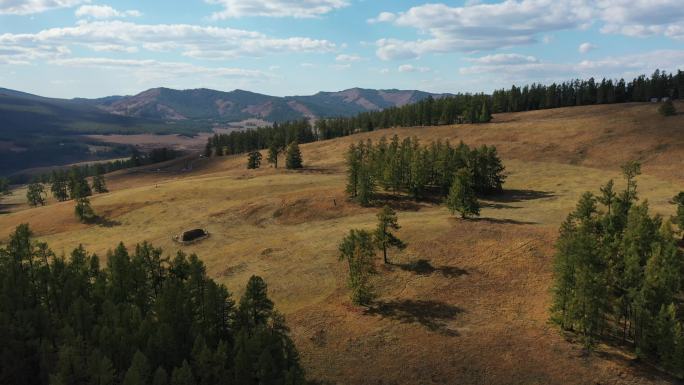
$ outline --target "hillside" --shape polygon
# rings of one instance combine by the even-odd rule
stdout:
[[[309,118],[343,116],[350,116],[360,112],[375,110],[417,102],[431,95],[439,98],[440,95],[419,91],[389,90],[375,90],[356,88],[338,92],[322,92],[309,96],[276,97],[240,90],[225,92],[207,89],[179,90],[164,88],[154,88],[133,96],[121,97],[94,100],[89,103],[96,105],[105,110],[119,115],[149,118],[167,121],[201,120],[222,123],[255,118],[273,122],[299,119],[305,117]]]
[[[91,198],[95,211],[108,219],[105,225],[83,225],[73,216],[73,201],[28,209],[21,188],[0,203],[0,240],[4,240],[18,223],[29,223],[40,239],[48,242],[55,251],[67,253],[79,244],[101,255],[120,240],[128,246],[147,240],[173,254],[181,247],[170,239],[184,229],[203,227],[212,235],[204,241],[181,249],[201,255],[212,278],[227,285],[237,295],[253,273],[267,280],[270,294],[284,313],[309,377],[323,383],[354,384],[670,384],[676,381],[639,362],[628,352],[601,345],[594,354],[585,355],[580,344],[565,339],[548,321],[553,248],[559,225],[584,191],[595,190],[612,177],[621,188],[620,164],[635,159],[643,163],[643,174],[637,179],[639,194],[657,212],[667,216],[674,211],[669,199],[684,188],[684,115],[662,118],[653,104],[633,103],[614,105],[577,107],[495,115],[489,124],[390,129],[302,145],[305,169],[297,172],[268,168],[247,171],[245,156],[173,161],[164,165],[116,172],[107,177],[111,192]],[[394,135],[419,137],[424,144],[437,139],[496,146],[507,168],[506,194],[484,201],[481,220],[456,220],[443,205],[399,199],[389,202],[399,211],[400,237],[409,244],[406,250],[389,254],[393,264],[380,267],[375,281],[380,298],[369,310],[350,305],[344,265],[337,260],[337,244],[350,228],[373,229],[377,208],[362,208],[345,200],[344,153],[351,142]],[[684,110],[684,103],[676,102],[677,109]]]

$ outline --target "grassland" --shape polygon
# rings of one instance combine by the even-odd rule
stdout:
[[[185,228],[204,227],[212,234],[207,240],[181,249],[199,255],[206,263],[211,276],[237,291],[253,273],[263,276],[279,309],[285,313],[309,376],[319,381],[343,384],[633,384],[673,382],[624,352],[604,346],[586,356],[579,345],[565,339],[548,321],[553,245],[558,227],[584,190],[594,190],[613,177],[621,187],[619,165],[634,158],[643,162],[643,175],[638,178],[640,195],[656,212],[669,216],[674,210],[667,200],[684,188],[684,116],[661,118],[650,103],[583,107],[497,115],[491,124],[432,127],[398,128],[301,146],[307,168],[299,172],[272,169],[246,170],[243,156],[196,161],[191,172],[180,172],[183,164],[171,162],[156,172],[123,170],[108,177],[111,192],[92,198],[94,210],[108,219],[107,225],[86,225],[76,222],[71,201],[30,209],[23,204],[23,190],[3,200],[0,218],[0,239],[4,239],[18,223],[25,222],[57,251],[67,253],[80,243],[101,255],[121,241],[130,246],[146,240],[172,253],[181,248],[170,238]],[[496,145],[507,167],[507,194],[485,202],[481,220],[466,221],[453,218],[443,206],[402,200],[391,202],[399,211],[400,237],[410,244],[404,252],[391,254],[392,266],[379,266],[376,284],[380,298],[369,310],[349,304],[344,265],[337,262],[336,244],[350,228],[373,228],[377,208],[361,208],[344,200],[344,152],[351,141],[393,135],[418,137],[425,142],[437,139]]]

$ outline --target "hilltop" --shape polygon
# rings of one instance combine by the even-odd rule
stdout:
[[[559,225],[584,191],[594,190],[611,178],[620,186],[620,165],[629,160],[641,160],[644,172],[638,179],[639,194],[657,212],[669,216],[674,210],[668,199],[684,188],[684,115],[662,118],[651,103],[629,103],[498,114],[488,124],[429,127],[394,128],[302,145],[305,169],[298,172],[270,169],[246,170],[246,157],[241,155],[208,159],[187,158],[152,167],[119,171],[107,176],[111,192],[91,197],[94,210],[108,219],[107,226],[80,224],[73,215],[73,202],[51,203],[44,207],[28,209],[24,202],[24,190],[17,190],[0,204],[0,239],[4,240],[18,223],[29,223],[40,239],[48,242],[57,251],[67,253],[79,244],[101,255],[120,240],[128,246],[147,240],[173,254],[180,247],[170,238],[184,229],[205,227],[212,237],[181,249],[201,255],[212,278],[227,285],[237,295],[252,274],[264,276],[275,302],[284,313],[310,379],[343,384],[413,384],[417,383],[502,384],[596,383],[625,384],[667,384],[675,381],[635,361],[631,353],[600,345],[595,354],[585,355],[580,344],[565,339],[548,321],[553,248]],[[393,265],[381,266],[376,282],[381,298],[368,310],[349,304],[344,264],[337,262],[337,244],[350,228],[373,229],[377,208],[362,208],[345,200],[344,153],[351,142],[395,135],[417,137],[425,144],[438,139],[496,146],[507,168],[506,194],[484,201],[481,220],[456,220],[443,205],[399,199],[393,203],[399,212],[400,237],[410,245],[404,252],[390,254]]]

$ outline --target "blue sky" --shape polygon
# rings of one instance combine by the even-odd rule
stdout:
[[[298,95],[353,87],[419,89],[436,92],[486,92],[513,84],[560,81],[578,77],[628,78],[660,68],[669,71],[684,67],[684,7],[680,0],[531,0],[450,1],[358,0],[150,0],[126,1],[104,0],[0,0],[0,86],[55,97],[97,97],[116,94],[134,94],[151,87],[241,89],[276,95]]]

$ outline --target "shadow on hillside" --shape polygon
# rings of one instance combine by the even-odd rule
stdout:
[[[526,221],[521,221],[512,219],[500,218],[496,218],[483,217],[479,218],[469,218],[468,220],[476,222],[483,222],[495,224],[506,224],[527,225],[533,225],[538,224],[538,222]]]
[[[499,203],[495,203],[483,202],[481,200],[480,205],[482,208],[503,209],[519,209],[522,207],[518,206],[514,206],[506,204]]]
[[[459,336],[458,332],[447,328],[446,322],[454,319],[460,314],[465,311],[461,308],[441,302],[429,300],[414,300],[408,299],[406,300],[380,301],[376,302],[369,308],[365,312],[365,314],[372,315],[376,315],[403,323],[417,323],[430,330],[448,336]]]
[[[509,189],[500,194],[485,197],[491,201],[501,203],[509,203],[520,202],[539,199],[554,197],[555,196],[554,192],[546,191],[527,190],[519,189]]]
[[[381,208],[387,205],[394,210],[401,211],[419,211],[421,208],[420,202],[435,203],[430,200],[417,201],[405,195],[396,195],[388,193],[377,193],[370,207]]]
[[[436,272],[441,274],[447,278],[455,278],[460,276],[469,274],[467,270],[451,266],[444,266],[434,267],[427,259],[420,259],[416,261],[404,264],[392,264],[403,270],[415,273],[415,274],[429,276]]]
[[[6,214],[10,213],[11,208],[17,206],[19,206],[19,204],[13,203],[0,203],[0,214]]]
[[[92,223],[96,224],[102,227],[110,228],[114,227],[122,225],[121,224],[121,222],[103,217],[101,216],[97,216],[93,221]]]

